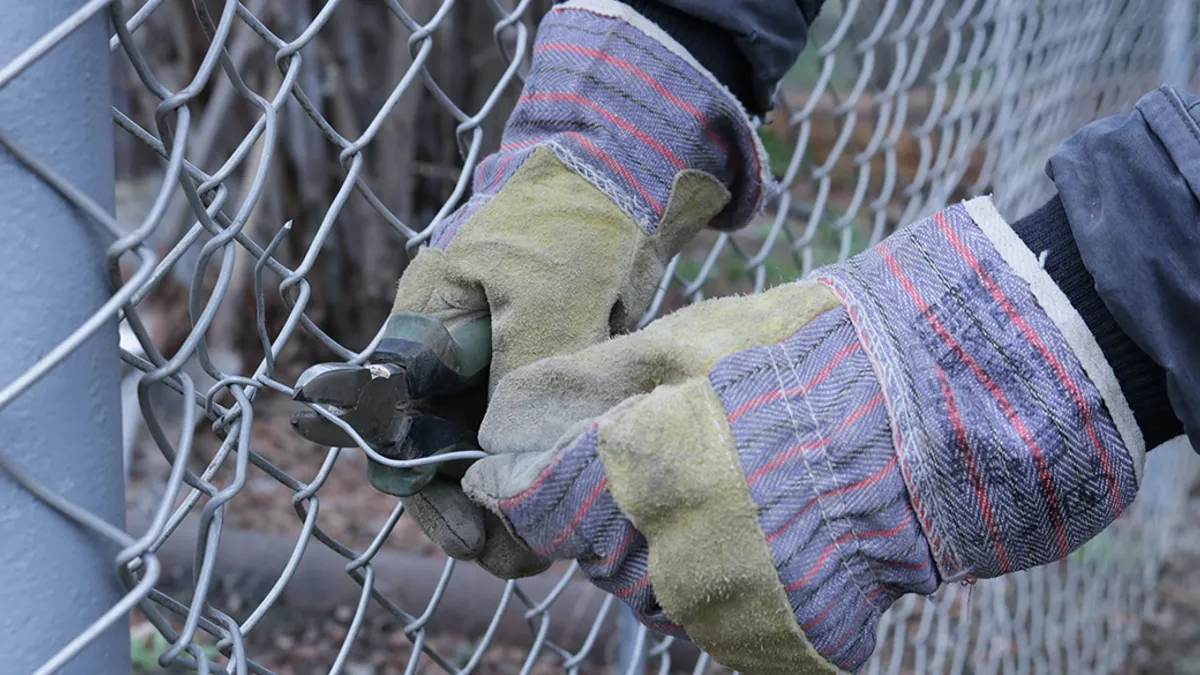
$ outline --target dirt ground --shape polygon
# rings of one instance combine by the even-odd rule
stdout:
[[[339,608],[325,616],[308,615],[271,627],[271,631],[254,631],[247,637],[246,652],[254,661],[280,675],[314,675],[328,672],[336,660],[353,615],[349,608]],[[412,645],[395,622],[376,616],[365,621],[350,652],[343,671],[347,675],[403,675],[412,655]],[[135,621],[133,628],[135,642],[133,675],[162,675],[187,672],[181,669],[160,669],[154,660],[167,647],[149,624]],[[484,652],[475,672],[481,675],[518,675],[528,654],[523,648],[493,644]],[[457,668],[466,666],[474,651],[474,645],[463,637],[440,635],[428,638],[427,644]],[[530,671],[531,675],[550,675],[563,672],[559,662],[552,654],[538,660]],[[446,672],[425,656],[413,672],[422,675]],[[582,675],[600,675],[604,670],[594,666],[584,666],[578,672]],[[210,647],[209,656],[216,655]]]
[[[1131,653],[1129,675],[1200,675],[1200,481],[1189,494],[1188,510],[1184,524],[1177,533],[1177,548],[1164,565],[1157,590],[1155,612],[1147,617],[1142,629],[1142,641]]]

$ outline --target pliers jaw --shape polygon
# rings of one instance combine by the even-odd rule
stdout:
[[[394,443],[403,434],[396,420],[408,416],[404,414],[409,401],[404,368],[395,363],[372,363],[360,366],[348,364],[324,363],[310,367],[298,378],[293,399],[299,402],[322,405],[329,414],[355,430],[362,439],[374,445]],[[341,427],[312,409],[293,415],[292,425],[296,433],[316,443],[329,446],[355,446],[358,442]]]
[[[312,366],[301,375],[295,386],[294,400],[323,408],[324,415],[312,409],[294,413],[291,422],[296,433],[318,444],[337,447],[359,446],[359,441],[330,417],[345,424],[382,456],[390,460],[414,460],[455,451],[478,449],[476,437],[472,429],[431,413],[430,401],[466,391],[484,381],[490,348],[490,325],[472,321],[454,335],[440,321],[425,315],[404,313],[391,316],[380,343],[367,364],[325,363]],[[428,463],[407,467],[391,466],[369,459],[368,477],[374,488],[401,497],[411,496],[431,482],[437,473],[460,477],[469,461]]]

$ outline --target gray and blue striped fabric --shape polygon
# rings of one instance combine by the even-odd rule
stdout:
[[[941,582],[994,576],[1063,558],[1118,517],[1137,493],[1134,465],[1093,382],[1024,281],[1008,266],[960,205],[907,227],[860,256],[820,271],[817,277],[834,288],[845,304],[822,314],[783,342],[737,351],[717,361],[707,377],[722,402],[763,531],[800,628],[821,654],[846,671],[859,669],[874,650],[875,627],[881,614],[902,594],[932,594]],[[517,531],[535,549],[554,558],[577,558],[592,581],[630,604],[646,624],[665,634],[687,636],[657,605],[647,571],[648,545],[614,504],[597,450],[599,432],[595,425],[570,442],[527,490],[499,504]]]
[[[991,577],[1061,559],[1100,532],[1129,506],[1138,490],[1134,464],[1095,385],[1027,284],[1002,258],[962,205],[956,205],[899,231],[874,248],[826,271],[821,277],[843,298],[884,389],[895,446],[913,502],[944,580]]]
[[[625,6],[626,17],[608,16],[598,10],[568,5],[555,7],[539,24],[531,68],[521,96],[507,123],[499,151],[481,161],[474,176],[472,197],[435,230],[430,245],[445,249],[460,226],[497,194],[536,147],[549,148],[569,167],[607,195],[649,236],[654,233],[663,216],[674,180],[682,170],[699,170],[715,176],[731,193],[731,202],[711,224],[727,230],[745,224],[759,209],[770,183],[758,140],[740,103],[707,73],[665,35],[648,35],[655,29]]]

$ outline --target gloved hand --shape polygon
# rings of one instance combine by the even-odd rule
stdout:
[[[663,318],[636,333],[516,370],[497,386],[479,435],[484,449],[499,454],[476,462],[462,478],[465,492],[495,513],[533,550],[550,558],[577,558],[594,583],[628,602],[651,629],[694,640],[720,663],[749,675],[855,671],[873,652],[877,619],[903,593],[931,594],[941,582],[996,576],[1065,557],[1122,513],[1136,494],[1144,452],[1141,435],[1111,371],[1081,319],[985,197],[952,207],[899,231],[874,248],[844,263],[817,270],[815,278],[753,296],[709,300]]]
[[[760,143],[738,101],[666,34],[622,3],[593,1],[557,5],[540,24],[525,88],[504,132],[501,149],[481,162],[474,177],[474,195],[441,225],[401,279],[393,312],[420,312],[441,319],[451,330],[490,313],[492,333],[491,384],[515,368],[549,356],[567,354],[632,329],[649,306],[666,262],[706,224],[729,229],[745,223],[760,206],[770,180]],[[542,571],[550,561],[531,553],[509,535],[499,521],[466,498],[455,480],[440,475],[418,495],[403,499],[406,509],[429,536],[453,558],[473,559],[498,576],[510,578]]]

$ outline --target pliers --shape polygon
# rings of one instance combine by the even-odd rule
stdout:
[[[358,440],[326,416],[345,422],[385,460],[417,460],[458,451],[479,449],[475,432],[486,405],[486,381],[491,352],[490,320],[485,315],[448,327],[433,316],[405,312],[392,315],[385,324],[382,339],[365,364],[323,363],[308,368],[298,379],[293,397],[296,401],[324,407],[325,416],[313,409],[296,412],[290,421],[295,432],[318,444],[336,447],[358,446]],[[403,498],[417,493],[439,473],[459,479],[473,459],[395,466],[382,463],[368,456],[368,479],[376,489]]]

